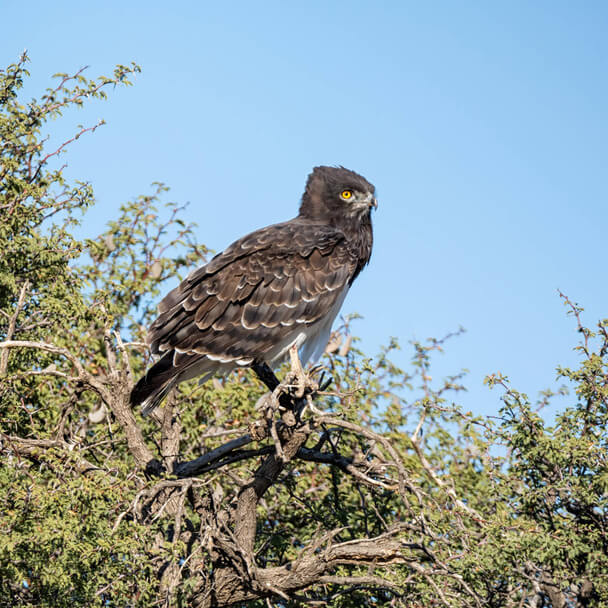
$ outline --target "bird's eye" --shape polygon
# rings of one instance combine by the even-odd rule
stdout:
[[[346,189],[341,192],[341,198],[345,200],[350,200],[348,199],[352,198],[353,194],[352,190],[350,190]]]

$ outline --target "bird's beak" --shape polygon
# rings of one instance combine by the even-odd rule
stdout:
[[[371,202],[370,200],[369,207],[372,208],[377,209],[378,205],[378,202],[376,197],[372,197]]]

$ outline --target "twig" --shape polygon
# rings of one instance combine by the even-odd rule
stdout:
[[[93,132],[99,127],[105,124],[105,122],[102,118],[98,123],[90,127],[83,128],[71,138],[63,143],[53,152],[48,154],[40,161],[36,170],[33,177],[31,178],[31,182],[35,181],[39,174],[41,169],[47,162],[50,158],[57,155],[61,153],[64,148],[78,139],[86,132]]]
[[[54,448],[58,448],[66,452],[66,456],[75,452],[78,454],[76,463],[79,473],[85,473],[103,470],[102,468],[91,463],[79,454],[77,449],[77,444],[73,444],[58,440],[34,439],[28,439],[7,435],[1,432],[0,437],[2,441],[7,443],[14,452],[26,455],[35,458],[45,451]]]
[[[10,317],[6,334],[6,341],[11,341],[14,335],[18,316],[22,309],[25,301],[25,297],[30,284],[27,279],[22,285],[14,312]],[[4,375],[6,373],[8,364],[8,349],[4,349],[0,351],[0,375]]]
[[[110,394],[104,385],[93,377],[83,366],[76,356],[71,353],[68,349],[51,344],[35,341],[13,340],[6,340],[0,343],[0,349],[19,348],[31,348],[45,351],[65,357],[74,367],[78,374],[78,379],[86,384],[93,390],[99,394],[104,401],[108,402],[110,399]]]
[[[414,441],[412,445],[422,466],[428,474],[438,486],[445,490],[447,493],[461,509],[473,517],[475,521],[480,522],[484,521],[481,515],[474,509],[467,505],[458,498],[453,488],[446,484],[441,477],[437,475],[428,461],[422,452],[418,442]]]
[[[296,457],[306,461],[328,464],[336,466],[346,473],[352,475],[366,485],[380,487],[387,490],[394,490],[398,489],[398,483],[394,482],[388,483],[372,478],[360,471],[353,463],[353,459],[344,456],[340,454],[333,454],[303,447],[297,451]]]
[[[399,476],[399,491],[403,500],[407,501],[405,489],[407,488],[418,500],[422,505],[422,498],[418,489],[410,482],[401,457],[400,456],[387,438],[361,426],[341,419],[333,416],[322,415],[314,421],[318,424],[327,423],[350,430],[367,438],[372,439],[384,447],[393,460],[390,462],[396,466]]]

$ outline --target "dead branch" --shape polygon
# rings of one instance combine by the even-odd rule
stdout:
[[[27,279],[22,285],[16,305],[13,313],[9,319],[5,340],[8,341],[12,340],[15,332],[17,319],[24,305],[26,294],[30,284]],[[0,376],[5,374],[7,370],[9,349],[2,349],[0,352]]]
[[[217,585],[210,594],[201,593],[194,604],[199,608],[209,608],[213,606],[225,606],[257,598],[278,595],[287,599],[295,592],[319,584],[327,584],[343,578],[326,575],[340,564],[368,565],[374,567],[390,564],[403,563],[407,561],[403,554],[401,543],[387,535],[335,544],[330,544],[320,550],[305,549],[297,558],[282,566],[266,568],[254,568],[248,578],[248,586],[233,578],[224,585]],[[390,581],[386,581],[377,575],[368,575],[359,580],[365,579],[368,584],[396,591],[399,587]],[[352,582],[355,578],[347,577]]]

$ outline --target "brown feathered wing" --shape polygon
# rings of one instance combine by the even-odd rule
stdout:
[[[318,338],[319,331],[327,333],[356,271],[358,260],[356,252],[352,251],[342,233],[330,227],[296,219],[259,230],[239,240],[204,266],[194,271],[159,303],[159,316],[149,328],[147,339],[153,353],[162,357],[135,386],[131,396],[132,404],[142,403],[144,413],[150,412],[176,383],[201,375],[203,381],[216,372],[226,372],[236,367],[249,365],[254,361],[272,363],[278,361],[292,344]]]

